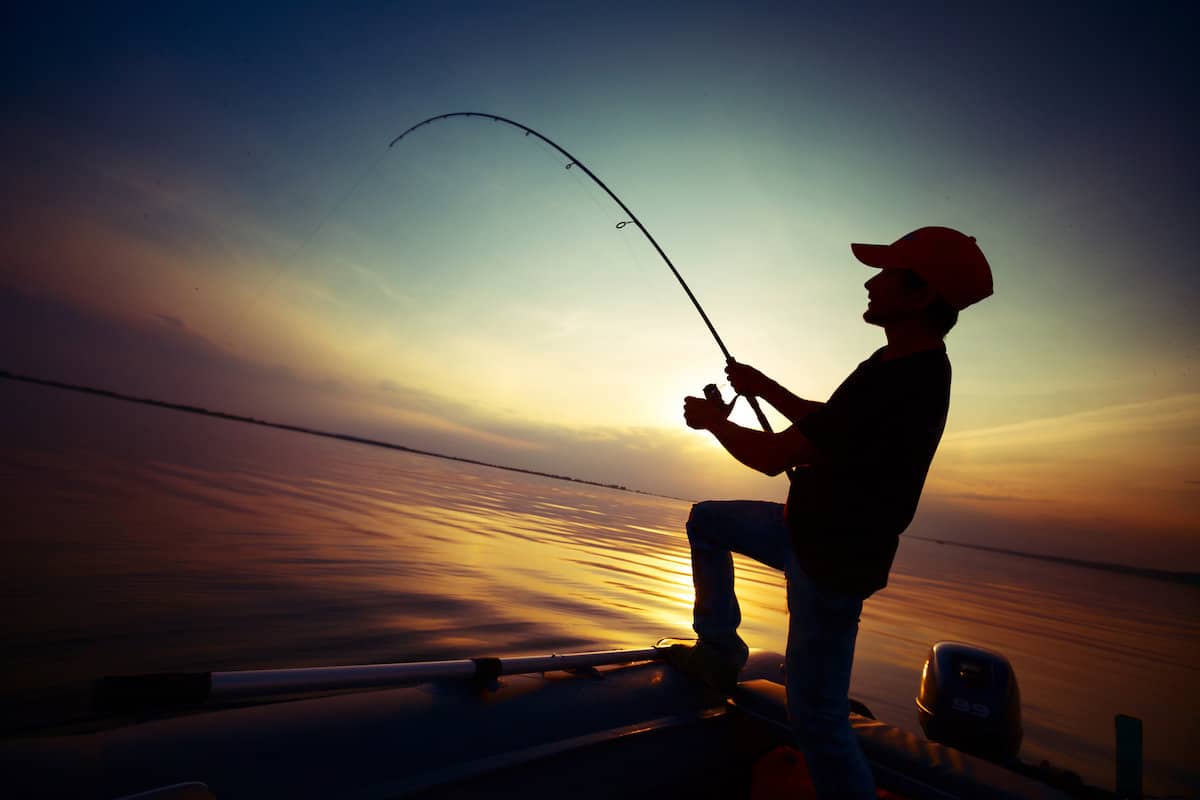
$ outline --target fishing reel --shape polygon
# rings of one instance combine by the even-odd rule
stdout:
[[[703,387],[703,394],[706,399],[722,407],[726,416],[731,412],[737,398],[736,394],[733,400],[728,403],[725,402],[719,389],[715,383],[711,383]]]

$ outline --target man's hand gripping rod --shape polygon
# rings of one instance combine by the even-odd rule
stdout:
[[[738,397],[744,396],[754,412],[764,432],[773,433],[772,429],[755,396],[747,395],[735,395],[734,399],[729,404],[730,409]],[[724,401],[719,389],[715,383],[710,383],[704,387],[703,392],[707,399],[724,406]],[[729,355],[726,364],[731,365],[737,362]]]

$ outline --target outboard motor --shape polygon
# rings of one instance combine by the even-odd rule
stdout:
[[[1003,655],[967,644],[946,641],[933,644],[924,666],[916,703],[921,726],[929,739],[995,762],[1011,761],[1016,757],[1023,735],[1018,684],[1010,663]]]

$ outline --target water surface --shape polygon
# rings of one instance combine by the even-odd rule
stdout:
[[[71,712],[89,681],[104,674],[321,665],[646,646],[664,635],[689,635],[692,589],[684,526],[686,502],[526,475],[0,380],[1,484],[5,493],[0,574],[4,656],[0,708],[13,725]],[[1091,783],[1112,788],[1114,713],[1132,714],[1145,720],[1147,792],[1200,795],[1196,680],[1200,679],[1200,588],[909,539],[903,540],[889,587],[865,604],[852,692],[884,720],[919,732],[913,701],[922,663],[931,642],[947,639],[981,644],[1008,655],[1020,680],[1026,734],[1021,756],[1077,770]],[[783,652],[787,621],[782,575],[743,558],[737,564],[745,636],[751,645]]]

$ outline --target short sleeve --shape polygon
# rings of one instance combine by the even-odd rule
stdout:
[[[796,427],[814,446],[828,462],[847,461],[853,452],[859,448],[859,442],[862,435],[862,422],[847,404],[832,400],[797,422]]]

